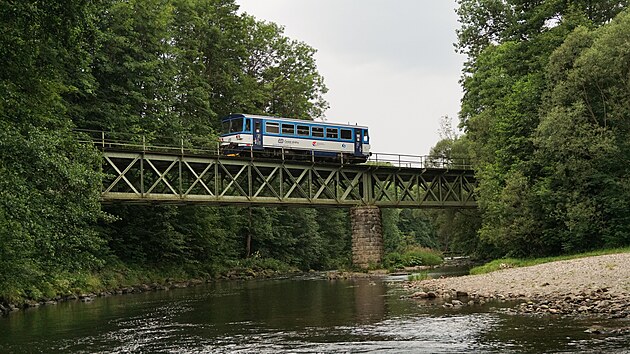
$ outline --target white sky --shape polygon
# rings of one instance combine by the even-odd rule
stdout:
[[[372,152],[426,155],[439,138],[438,134],[440,117],[446,115],[453,118],[453,126],[457,127],[457,117],[462,91],[458,82],[464,57],[455,53],[453,45],[456,41],[455,30],[459,27],[455,12],[456,0],[237,0],[241,10],[261,20],[271,21],[283,26],[288,37],[305,42],[318,50],[316,57],[318,69],[330,91],[324,97],[330,104],[330,109],[326,111],[326,119],[331,122],[367,125],[370,129]]]

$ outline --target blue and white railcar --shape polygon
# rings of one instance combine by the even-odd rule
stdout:
[[[222,119],[222,126],[221,143],[225,151],[250,151],[272,154],[291,152],[297,155],[310,155],[323,158],[336,159],[353,162],[365,162],[370,154],[370,149],[368,128],[364,126],[340,124],[332,123],[244,114],[234,114]]]

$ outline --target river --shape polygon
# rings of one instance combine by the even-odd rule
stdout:
[[[403,298],[394,278],[342,280],[329,281],[316,276],[304,276],[288,279],[219,282],[190,288],[98,298],[91,302],[68,302],[13,313],[0,319],[0,353],[145,353],[284,353],[367,353],[460,353],[469,352],[492,353],[589,352],[624,353],[630,346],[630,338],[587,334],[584,330],[595,324],[610,325],[608,321],[518,316],[508,314],[499,303],[456,310],[433,306],[419,306],[417,302]]]

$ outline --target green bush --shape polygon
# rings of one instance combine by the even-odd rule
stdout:
[[[390,269],[394,269],[403,268],[404,266],[403,260],[401,254],[397,252],[393,252],[386,255],[383,260],[383,264],[385,268]]]
[[[399,269],[405,267],[423,266],[422,265],[428,266],[439,265],[444,261],[440,252],[428,248],[413,246],[408,248],[403,254],[396,252],[389,253],[384,257],[383,264],[387,269]]]
[[[423,260],[422,254],[421,254],[417,252],[407,252],[403,254],[402,259],[404,265],[407,266],[418,266],[425,265],[424,261]]]

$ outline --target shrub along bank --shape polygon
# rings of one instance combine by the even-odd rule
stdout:
[[[384,257],[383,264],[384,267],[391,270],[400,269],[407,267],[430,266],[438,265],[443,263],[443,258],[440,252],[429,248],[417,246],[410,246],[401,253],[397,252],[391,252]]]
[[[54,304],[59,301],[80,299],[84,301],[91,301],[94,297],[157,290],[166,290],[200,284],[213,281],[260,278],[271,277],[286,274],[300,272],[297,268],[274,259],[251,258],[235,262],[231,262],[229,266],[219,267],[204,270],[200,268],[186,267],[152,267],[128,266],[119,262],[111,263],[108,267],[96,272],[65,272],[59,273],[37,286],[31,286],[18,292],[1,294],[0,309],[0,314],[26,307],[34,307],[46,304]]]

